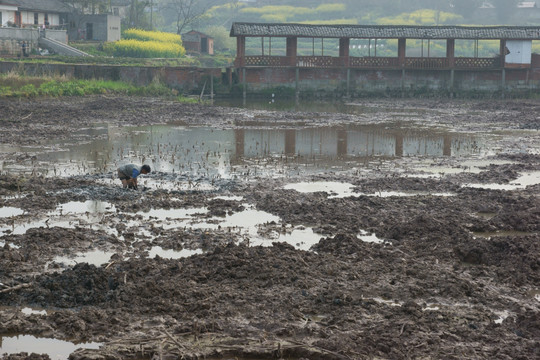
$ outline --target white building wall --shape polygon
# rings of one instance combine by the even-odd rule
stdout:
[[[509,52],[510,53],[506,54],[505,61],[508,64],[531,64],[532,48],[532,40],[506,40],[506,46]]]
[[[22,26],[33,26],[34,24],[34,16],[35,12],[33,12],[23,11],[22,13],[21,11]],[[48,13],[48,18],[49,26],[58,26],[60,23],[60,18],[59,14],[54,14]],[[42,26],[45,22],[45,13],[38,13],[38,25]]]
[[[15,12],[17,8],[15,7],[10,6],[0,5],[0,11],[2,14],[2,22],[1,26],[7,26],[8,22],[10,22],[14,23],[15,19]]]
[[[107,41],[111,42],[118,41],[121,39],[121,20],[120,16],[108,15],[108,26],[109,26],[107,34]]]

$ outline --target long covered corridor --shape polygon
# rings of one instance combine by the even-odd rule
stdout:
[[[391,69],[424,69],[428,70],[439,69],[493,69],[530,67],[532,59],[532,40],[540,40],[540,27],[523,27],[507,26],[485,27],[441,26],[384,26],[362,25],[323,25],[244,23],[233,23],[230,35],[237,38],[237,52],[235,66],[239,68],[248,67],[291,67]],[[393,56],[377,56],[377,41],[388,40],[397,40],[397,53]],[[368,56],[351,56],[351,40],[362,39],[369,42],[369,49],[374,48]],[[497,53],[489,57],[479,57],[478,41],[492,41],[498,41]],[[246,55],[246,42],[247,38],[261,38],[261,55]],[[456,56],[456,41],[463,40],[472,42],[472,56]],[[313,40],[313,55],[299,55],[299,41]],[[445,43],[446,53],[442,56],[433,56],[430,52],[430,44],[436,41]],[[407,56],[407,42],[421,42],[421,56]],[[338,56],[325,55],[325,40],[337,42]],[[272,54],[272,43],[285,39],[285,54]]]

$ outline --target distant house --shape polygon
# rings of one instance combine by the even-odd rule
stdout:
[[[206,34],[193,30],[182,35],[182,39],[183,45],[187,52],[193,52],[197,53],[204,54],[214,55],[214,39]]]
[[[525,1],[521,2],[518,2],[516,5],[517,8],[524,9],[537,8],[537,3],[534,1]],[[479,7],[479,8],[484,9],[493,9],[497,7],[492,3],[488,1],[484,1]]]
[[[530,2],[519,2],[517,5],[518,8],[526,9],[535,8],[537,7],[536,2],[532,1]]]
[[[67,23],[67,16],[73,10],[59,0],[0,0],[0,24],[4,27],[8,26],[21,28],[30,27],[44,27],[56,29],[64,27]]]
[[[118,16],[122,19],[128,17],[129,13],[129,9],[131,4],[131,0],[110,0],[110,4],[111,10],[112,15]]]
[[[121,37],[121,20],[119,16],[107,14],[98,14],[94,15],[86,14],[72,14],[70,17],[70,25],[68,30],[68,34],[70,41],[75,41],[82,40],[107,42],[118,41]]]

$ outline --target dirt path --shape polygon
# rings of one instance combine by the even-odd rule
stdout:
[[[106,123],[121,127],[148,124],[208,125],[219,128],[315,126],[401,122],[464,133],[496,132],[496,150],[479,171],[455,171],[435,177],[409,176],[410,158],[394,159],[362,169],[322,172],[283,177],[242,176],[212,180],[213,189],[127,191],[104,181],[109,174],[61,177],[27,177],[3,172],[0,176],[0,205],[25,211],[0,220],[0,337],[24,334],[69,341],[100,343],[100,349],[80,349],[71,354],[70,359],[180,358],[185,359],[254,358],[315,359],[391,359],[422,358],[535,359],[540,357],[540,185],[536,182],[504,190],[466,186],[470,184],[510,185],[523,174],[540,172],[540,123],[537,119],[540,102],[526,101],[491,102],[371,101],[362,115],[265,112],[181,104],[152,99],[92,97],[86,99],[0,100],[0,144],[39,146],[51,138],[78,140],[74,132],[81,124]],[[304,181],[334,181],[352,184],[350,196],[332,196],[324,192],[302,192],[284,188],[287,184]],[[220,220],[246,212],[280,218],[258,224],[252,234],[221,225]],[[66,224],[52,218],[60,203],[98,201],[105,207],[96,217],[84,211],[56,216]],[[81,261],[73,266],[60,259],[89,251],[103,251],[108,260],[97,266]],[[171,209],[194,209],[183,227],[168,226],[172,220],[152,213]],[[295,246],[295,236],[308,227],[321,239],[308,251]],[[150,255],[157,245],[163,250],[192,251],[194,255],[177,259]],[[257,236],[276,239],[273,246],[252,246]],[[455,157],[435,160],[450,169],[463,160]],[[3,151],[0,160],[12,160],[25,154]],[[46,310],[29,314],[19,311],[24,307]],[[376,242],[362,241],[362,236],[375,234]],[[22,354],[10,354],[3,359],[30,358]],[[171,181],[188,181],[179,173]],[[292,245],[280,241],[292,235]],[[19,227],[37,221],[39,226]],[[388,191],[399,195],[381,196]]]

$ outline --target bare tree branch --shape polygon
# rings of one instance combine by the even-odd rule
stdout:
[[[177,34],[181,34],[188,26],[192,25],[202,18],[210,6],[209,2],[204,2],[200,0],[167,0],[164,4],[164,9],[173,12],[175,15],[176,22]]]

